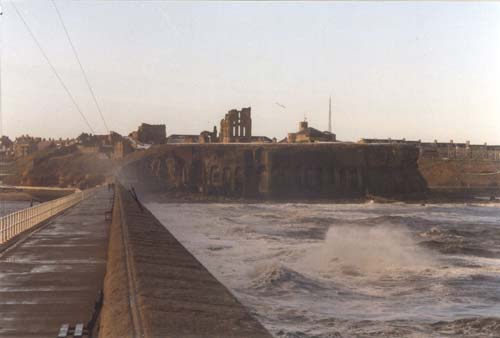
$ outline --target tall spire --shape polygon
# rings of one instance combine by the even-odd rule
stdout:
[[[332,131],[332,120],[331,103],[331,97],[330,95],[329,102],[329,115],[328,130],[331,134]]]

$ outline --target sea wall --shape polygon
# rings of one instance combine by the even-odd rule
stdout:
[[[145,207],[134,199],[130,192],[117,183],[114,204],[104,288],[104,300],[100,318],[99,337],[103,338],[128,337],[156,338],[161,337],[185,337],[272,338],[267,331],[232,294],[229,290],[214,277]]]
[[[330,197],[357,196],[368,194],[385,195],[420,193],[426,191],[426,182],[420,174],[417,164],[418,154],[417,148],[405,145],[373,145],[345,143],[311,144],[201,144],[165,145],[152,148],[122,167],[121,177],[136,185],[152,191],[161,192],[169,191],[256,198]]]

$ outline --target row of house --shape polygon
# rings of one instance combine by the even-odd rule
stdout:
[[[12,160],[30,155],[36,151],[40,151],[55,147],[59,148],[71,145],[75,143],[75,139],[58,139],[35,137],[28,135],[24,135],[17,137],[13,142],[9,137],[4,135],[0,139],[0,152],[2,155],[2,159],[7,160]]]
[[[392,139],[361,139],[359,143],[378,143],[401,144],[407,144],[416,146],[420,151],[420,158],[437,159],[463,159],[486,160],[496,160],[500,161],[500,145],[489,145],[486,143],[480,145],[478,144],[471,144],[469,140],[464,143],[457,143],[452,140],[448,142],[439,142],[435,139],[434,142],[423,142],[420,140]]]

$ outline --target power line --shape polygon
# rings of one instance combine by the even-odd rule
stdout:
[[[92,97],[100,116],[103,123],[108,133],[111,132],[110,131],[106,122],[103,114],[97,100],[93,89],[89,81],[84,68],[79,58],[75,47],[71,39],[61,14],[54,0],[51,1],[56,11],[65,33],[79,66]]]
[[[47,62],[63,88],[66,92],[69,97],[82,118],[92,133],[96,134],[95,133],[92,127],[75,100],[68,88],[64,83],[62,79],[45,52],[27,23],[16,6],[15,2],[12,2],[12,5],[31,36],[35,42],[37,46]]]
[[[2,95],[2,78],[1,73],[3,69],[2,66],[2,62],[3,42],[3,18],[0,18],[0,137],[3,136],[3,119],[2,102],[3,104]],[[3,11],[2,4],[0,1],[0,16],[3,16]]]
[[[0,137],[3,136],[3,127],[2,104],[2,92],[1,71],[2,71],[1,58],[3,46],[3,18],[0,18]],[[0,182],[3,184],[3,174],[6,172],[4,164],[5,164],[5,154],[2,154],[0,161],[1,166],[0,171],[2,175]],[[6,214],[6,204],[3,198],[0,205],[0,212],[2,216]],[[2,4],[0,1],[0,17],[2,14]],[[2,146],[3,149],[3,143]]]

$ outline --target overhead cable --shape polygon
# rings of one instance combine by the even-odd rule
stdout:
[[[108,133],[110,131],[106,122],[103,114],[92,87],[88,78],[85,70],[82,64],[75,47],[70,36],[63,19],[61,14],[54,0],[51,1],[57,13],[59,19],[63,28],[72,50],[77,61],[86,83],[100,116],[105,128]]]
[[[92,133],[95,133],[94,130],[85,115],[82,111],[71,93],[52,63],[39,42],[32,31],[14,2],[11,3],[29,33],[52,70],[56,77],[59,81],[61,85],[66,92],[72,102],[82,118]]]

